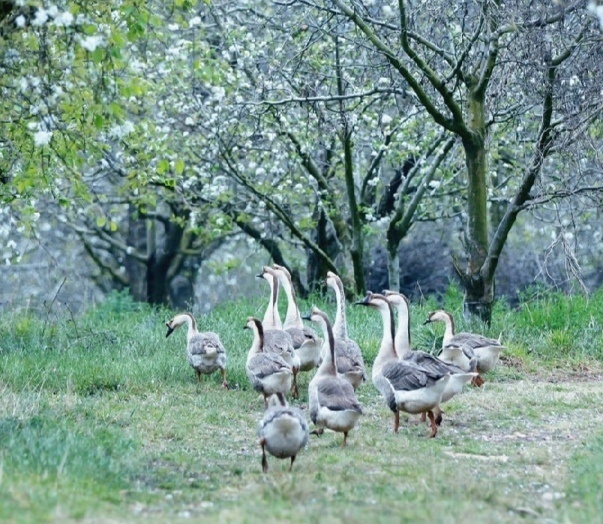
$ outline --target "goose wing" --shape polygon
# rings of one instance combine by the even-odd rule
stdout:
[[[262,379],[273,374],[285,371],[291,372],[291,368],[282,358],[277,355],[264,353],[260,353],[251,358],[247,365],[247,369],[257,378],[261,380]]]
[[[466,349],[471,349],[471,355],[465,352],[469,359],[473,357],[473,350],[484,347],[501,347],[502,345],[498,340],[482,336],[482,335],[471,333],[466,333],[462,332],[455,335],[449,342],[450,343],[459,345]]]
[[[292,338],[286,331],[280,330],[268,330],[264,332],[264,349],[269,352],[279,354],[288,352],[292,354],[294,350]]]
[[[404,361],[410,362],[419,367],[427,370],[434,375],[444,375],[447,373],[455,374],[460,373],[465,373],[465,370],[455,365],[443,361],[431,354],[421,351],[410,351],[403,358]]]
[[[348,410],[362,413],[362,408],[359,403],[352,387],[348,382],[337,377],[327,377],[320,380],[317,385],[317,394],[318,402],[321,407],[325,407],[333,411],[343,411]]]
[[[208,332],[204,333],[200,333],[195,335],[190,339],[188,344],[191,355],[204,355],[214,353],[224,353],[225,350],[217,334],[212,332]]]
[[[428,368],[419,367],[411,362],[405,361],[395,361],[385,365],[382,370],[382,376],[387,379],[391,386],[396,391],[410,391],[431,386],[435,384],[435,382],[444,376],[449,372],[435,372]]]

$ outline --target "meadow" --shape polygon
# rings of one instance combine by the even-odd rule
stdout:
[[[422,326],[429,310],[443,307],[455,314],[458,330],[471,330],[502,339],[508,348],[499,367],[487,375],[483,388],[469,388],[444,406],[444,420],[436,438],[427,440],[428,426],[404,421],[397,435],[392,432],[392,415],[369,380],[356,391],[365,411],[358,427],[349,434],[347,448],[341,448],[341,434],[327,433],[312,437],[289,473],[288,462],[268,457],[269,472],[262,474],[256,428],[263,412],[263,400],[249,387],[244,368],[252,334],[243,328],[247,315],[263,316],[263,299],[235,300],[197,317],[201,329],[219,332],[228,353],[228,390],[221,389],[219,372],[196,387],[196,376],[185,360],[185,328],[165,339],[165,322],[175,313],[132,302],[126,294],[111,294],[106,301],[75,317],[60,303],[50,303],[41,311],[0,309],[0,522],[164,522],[168,521],[249,522],[457,522],[468,519],[484,522],[597,522],[603,512],[603,386],[603,291],[588,297],[537,291],[526,293],[519,308],[513,310],[498,302],[490,330],[462,319],[460,293],[453,286],[445,296],[411,305],[413,345],[428,351],[438,347],[443,325]],[[382,333],[377,312],[348,305],[349,331],[363,349],[366,365],[372,365]],[[334,303],[322,297],[302,302],[302,312],[315,304],[333,317]],[[300,398],[291,404],[307,408],[307,373],[300,381]]]

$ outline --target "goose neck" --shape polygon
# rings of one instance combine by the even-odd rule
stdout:
[[[333,333],[339,338],[344,339],[348,339],[345,306],[345,297],[341,281],[337,281],[336,285],[332,286],[335,292],[336,300],[336,314],[333,326]]]

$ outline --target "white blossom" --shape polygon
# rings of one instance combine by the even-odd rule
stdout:
[[[98,35],[91,35],[93,36],[88,36],[81,40],[80,45],[85,49],[90,52],[96,51],[96,48],[103,45],[103,37]]]
[[[603,5],[597,5],[593,2],[588,3],[588,11],[595,15],[599,20],[602,30],[603,28]]]
[[[26,20],[24,16],[23,15],[19,15],[15,20],[15,24],[16,26],[21,28],[25,27],[26,23]]]
[[[41,130],[34,133],[34,142],[37,147],[42,147],[49,144],[51,140],[53,133],[52,131],[47,131]]]
[[[201,24],[201,18],[198,16],[194,16],[189,22],[189,27],[194,27]]]
[[[381,120],[383,125],[389,125],[392,121],[393,120],[392,117],[386,114],[384,114]]]
[[[34,19],[31,23],[32,26],[41,26],[45,24],[48,20],[49,17],[47,12],[44,8],[40,7],[36,12]]]
[[[72,13],[68,11],[64,11],[66,12],[59,13],[55,18],[55,24],[59,26],[69,27],[73,24],[75,19]]]

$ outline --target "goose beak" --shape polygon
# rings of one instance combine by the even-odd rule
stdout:
[[[311,314],[307,313],[309,314],[303,315],[302,316],[301,318],[305,320],[311,321]]]
[[[361,305],[366,306],[370,305],[369,303],[369,299],[368,294],[364,299],[354,302],[354,305]]]
[[[168,330],[165,337],[169,337],[174,330],[169,324],[166,324],[166,325],[168,328]]]
[[[423,322],[423,326],[424,325],[431,323],[431,319],[427,318],[429,319],[427,319]]]

